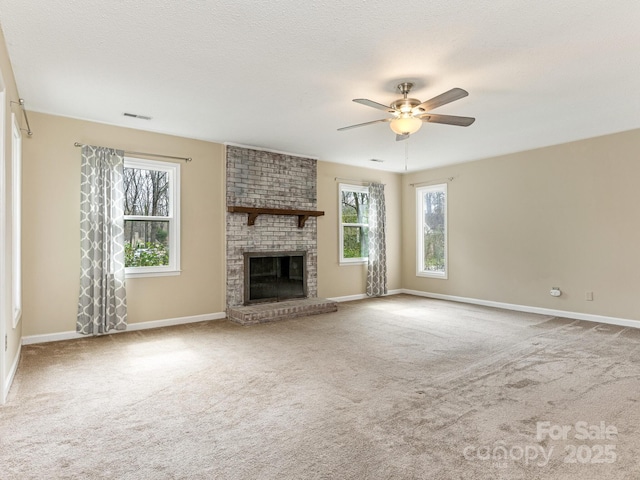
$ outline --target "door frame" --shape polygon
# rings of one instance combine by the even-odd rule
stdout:
[[[8,271],[6,267],[6,247],[9,243],[7,236],[7,228],[6,220],[7,216],[6,207],[7,202],[6,175],[6,90],[4,80],[0,71],[0,246],[0,357],[0,405],[5,403],[8,389],[6,384],[7,376],[6,366],[7,362],[7,307],[9,298],[7,294],[8,286]]]

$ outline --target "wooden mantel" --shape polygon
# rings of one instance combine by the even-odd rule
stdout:
[[[262,214],[273,215],[283,215],[298,216],[298,228],[304,228],[306,221],[309,217],[316,217],[325,215],[324,211],[315,211],[290,209],[263,208],[259,207],[228,206],[228,212],[235,213],[248,213],[248,219],[247,226],[253,226],[257,217]]]

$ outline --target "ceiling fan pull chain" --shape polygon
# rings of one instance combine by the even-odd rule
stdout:
[[[408,169],[408,155],[410,136],[405,143],[405,171],[409,170]]]

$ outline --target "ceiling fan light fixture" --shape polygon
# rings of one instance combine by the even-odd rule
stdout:
[[[410,115],[404,115],[394,119],[390,123],[390,127],[392,131],[399,135],[413,134],[421,128],[423,121]]]
[[[363,98],[353,99],[354,102],[383,111],[394,116],[390,118],[385,118],[340,128],[339,131],[380,123],[389,123],[391,130],[397,135],[395,140],[404,140],[421,128],[423,122],[446,124],[466,127],[474,123],[475,118],[452,115],[433,114],[429,111],[468,96],[468,92],[460,88],[454,88],[424,102],[407,96],[414,84],[409,82],[403,82],[396,87],[404,97],[387,105]]]

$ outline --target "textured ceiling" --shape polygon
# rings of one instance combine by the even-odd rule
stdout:
[[[640,1],[567,0],[559,1],[489,0],[406,0],[402,2],[367,0],[302,2],[298,0],[181,1],[177,0],[0,0],[0,18],[20,93],[30,110],[219,142],[230,142],[313,156],[323,160],[403,172],[408,143],[408,170],[416,170],[560,143],[640,127]],[[340,132],[336,128],[386,117],[386,113],[351,102],[352,98],[368,98],[386,105],[399,97],[394,86],[407,79],[417,83],[410,95],[423,101],[456,86],[468,90],[471,95],[434,111],[478,118],[469,128],[426,123],[408,142],[398,142],[386,123]],[[150,116],[150,121],[123,117],[124,111]],[[372,157],[385,163],[371,163]]]

